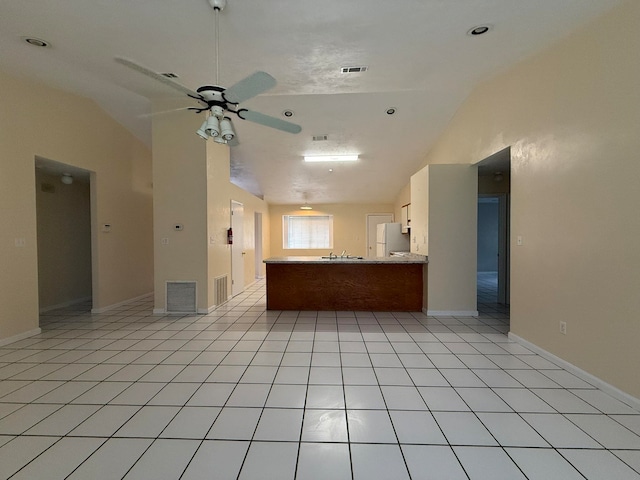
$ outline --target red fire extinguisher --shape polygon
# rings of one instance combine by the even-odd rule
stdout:
[[[229,245],[233,244],[233,235],[232,228],[229,228],[227,231],[227,242]]]

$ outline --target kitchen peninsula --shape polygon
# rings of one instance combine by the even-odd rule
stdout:
[[[383,257],[373,258],[351,257],[316,257],[308,256],[273,257],[265,260],[266,271],[267,310],[325,310],[348,311],[421,311],[426,305],[426,280],[427,256],[411,255],[403,257]]]

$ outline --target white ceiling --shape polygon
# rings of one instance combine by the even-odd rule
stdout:
[[[241,106],[282,118],[286,108],[296,113],[290,120],[303,126],[301,134],[293,135],[233,118],[241,144],[231,149],[232,181],[273,203],[391,203],[474,86],[535,52],[540,51],[619,3],[619,0],[311,0],[230,0],[220,16],[220,82],[227,87],[256,71],[265,70],[278,80],[278,86]],[[175,92],[114,62],[116,56],[129,58],[158,72],[173,72],[180,76],[177,81],[190,88],[215,83],[214,14],[207,0],[0,0],[0,69],[18,76],[27,76],[90,98],[149,145],[151,98],[174,96]],[[362,159],[355,164],[303,164],[303,154],[359,153]],[[51,48],[37,48],[24,43],[23,36],[39,37],[51,43]],[[494,25],[487,35],[472,37],[465,32],[479,24]],[[341,75],[340,66],[367,65],[367,73]],[[327,134],[327,142],[312,142],[312,136]],[[391,106],[398,110],[392,117],[384,113]]]

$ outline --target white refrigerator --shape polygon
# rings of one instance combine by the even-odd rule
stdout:
[[[390,256],[390,252],[403,251],[410,251],[409,234],[402,234],[402,223],[386,223],[377,225],[376,254],[377,257],[385,257]]]

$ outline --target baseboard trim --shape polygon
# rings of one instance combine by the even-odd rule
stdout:
[[[39,309],[39,313],[46,313],[50,311],[58,309],[67,307],[88,301],[92,300],[92,296],[83,297],[64,302],[58,304],[45,307]]]
[[[144,299],[154,295],[154,292],[151,292],[132,298],[110,305],[104,307],[96,308],[92,308],[91,311],[92,314],[97,314],[104,313],[108,311],[126,304],[132,302]]]
[[[477,310],[471,311],[449,311],[431,310],[427,310],[423,309],[423,313],[424,313],[428,316],[433,316],[435,317],[440,316],[471,317],[475,317],[479,316],[479,312]]]
[[[2,339],[0,339],[0,347],[28,338],[41,333],[41,328],[36,328],[13,336]]]
[[[640,411],[640,399],[633,396],[589,373],[572,364],[513,333],[509,332],[508,338],[527,348],[549,361],[559,366],[587,382],[591,384],[634,409]]]

